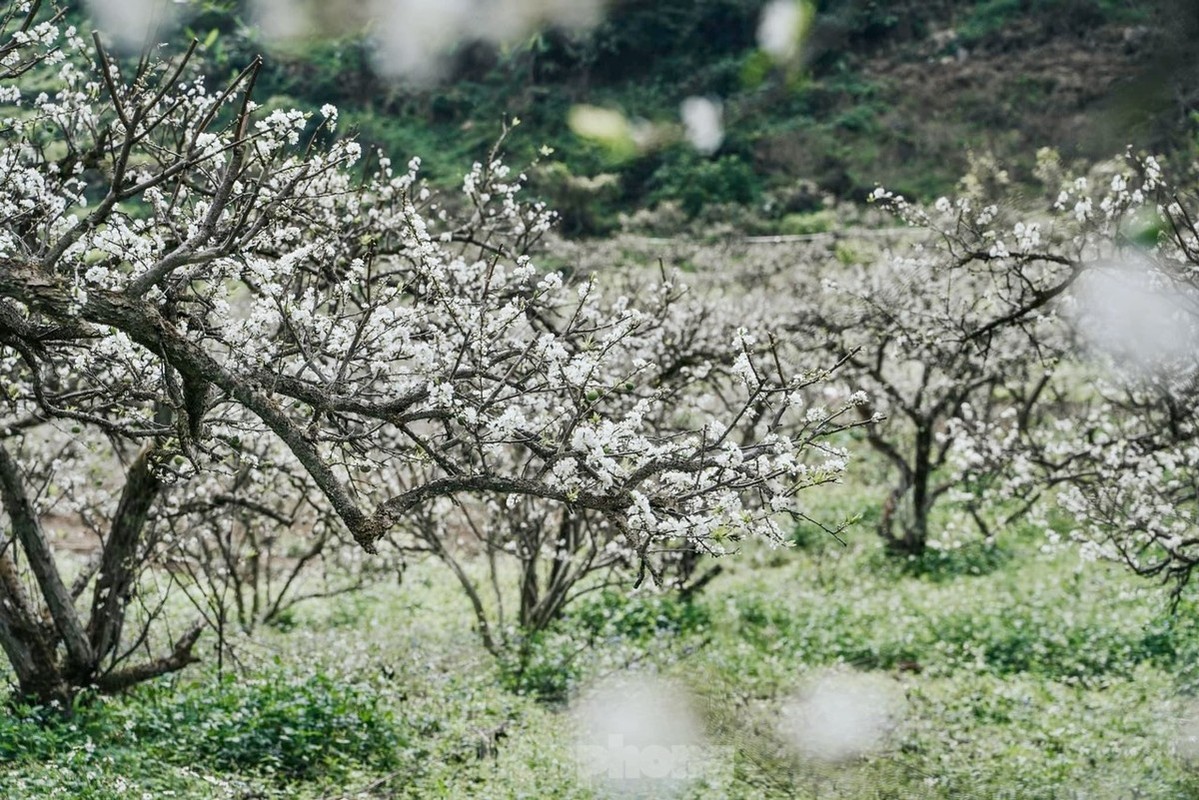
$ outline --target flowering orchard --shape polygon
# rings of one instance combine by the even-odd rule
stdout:
[[[1056,251],[1069,254],[1075,265],[1065,280],[1054,285],[1015,271],[1015,277],[1028,286],[1024,307],[1039,319],[1056,318],[1060,333],[1039,343],[1042,353],[1054,363],[1056,378],[1047,374],[1036,383],[1032,405],[1006,409],[988,420],[973,414],[954,427],[961,440],[957,461],[965,471],[994,475],[983,497],[994,506],[1015,501],[1046,514],[1051,507],[1037,501],[1053,486],[1056,507],[1074,521],[1069,534],[1085,555],[1123,562],[1140,574],[1173,580],[1177,592],[1185,587],[1199,558],[1197,523],[1196,375],[1199,370],[1199,236],[1193,219],[1153,158],[1135,159],[1097,175],[1066,181],[1052,205],[1059,229],[1075,229]]]
[[[725,294],[689,288],[666,269],[615,274],[593,256],[569,274],[537,267],[554,212],[522,195],[524,177],[493,151],[445,198],[425,187],[416,157],[402,167],[337,135],[337,111],[263,110],[253,100],[258,61],[221,86],[208,85],[192,49],[128,66],[36,4],[9,5],[0,21],[0,503],[9,522],[0,540],[0,641],[22,693],[63,702],[84,686],[111,692],[191,664],[200,634],[276,620],[299,599],[350,590],[400,567],[407,553],[428,553],[445,564],[471,602],[482,643],[495,654],[556,619],[578,595],[621,579],[695,589],[700,555],[731,553],[744,539],[787,540],[781,520],[808,517],[803,491],[840,478],[849,428],[880,454],[894,478],[881,501],[879,532],[896,551],[920,553],[941,523],[932,514],[940,499],[956,500],[986,537],[1056,497],[1088,551],[1185,584],[1199,558],[1195,524],[1195,392],[1199,235],[1151,158],[1067,180],[1048,158],[1041,171],[1056,184],[1044,207],[1020,218],[982,189],[1004,181],[974,175],[961,197],[921,208],[880,189],[874,199],[926,234],[865,265],[828,260],[729,276]]]
[[[846,455],[823,440],[856,422],[847,406],[810,406],[808,390],[828,373],[767,332],[768,320],[734,324],[667,274],[623,293],[596,275],[572,279],[539,270],[530,256],[554,219],[551,210],[521,200],[522,181],[494,154],[463,178],[461,196],[446,204],[421,186],[418,158],[401,169],[345,140],[318,149],[313,135],[335,130],[337,110],[263,112],[252,99],[257,62],[223,86],[209,86],[194,64],[194,52],[124,68],[111,58],[98,37],[87,39],[26,6],[5,11],[0,61],[4,137],[0,142],[0,355],[5,404],[0,429],[0,490],[9,525],[0,544],[0,640],[23,693],[66,700],[79,686],[113,690],[187,665],[203,627],[224,623],[229,608],[204,599],[205,583],[236,588],[235,616],[247,627],[299,591],[284,575],[272,590],[257,585],[257,566],[287,533],[310,537],[292,556],[302,567],[346,537],[369,555],[387,547],[431,549],[453,566],[463,529],[428,523],[430,509],[500,510],[536,503],[557,525],[483,535],[485,546],[548,570],[525,569],[524,591],[556,598],[536,615],[556,614],[574,584],[598,565],[661,581],[672,551],[726,552],[747,536],[782,541],[778,513],[804,514],[797,495],[842,473]],[[192,596],[197,621],[181,630],[162,611],[172,589]],[[87,535],[96,556],[80,567],[62,555],[65,534]]]
[[[888,421],[869,427],[865,440],[887,461],[895,482],[883,503],[878,533],[897,551],[921,553],[930,535],[930,513],[939,499],[957,496],[985,536],[991,536],[993,504],[985,493],[1012,457],[999,439],[981,438],[979,446],[1000,450],[992,460],[978,456],[964,430],[1004,419],[1019,429],[1032,427],[1051,397],[1062,362],[1071,352],[1071,331],[1058,307],[1096,258],[1119,258],[1123,229],[1134,223],[1158,177],[1148,173],[1135,191],[1127,188],[1137,178],[1121,175],[1092,212],[1089,197],[1076,199],[1067,191],[1051,209],[1029,220],[974,190],[923,209],[880,187],[871,198],[923,233],[918,239],[868,265],[831,264],[808,273],[791,324],[815,352],[824,347],[849,355],[840,376],[866,391],[871,401],[862,412],[879,411]],[[967,187],[986,183],[976,178]]]
[[[1131,157],[1096,168],[1089,176],[1066,177],[1053,154],[1045,152],[1037,169],[1050,192],[1043,209],[1017,211],[985,194],[984,185],[1004,185],[993,176],[967,176],[962,196],[922,209],[880,188],[872,198],[924,233],[923,239],[864,267],[833,265],[813,274],[791,324],[817,349],[824,346],[849,355],[838,376],[866,390],[871,400],[860,409],[887,417],[867,429],[866,441],[888,461],[896,482],[882,505],[879,534],[897,550],[920,553],[935,531],[929,516],[938,499],[954,500],[988,539],[1025,513],[1047,528],[1050,512],[1072,518],[1070,534],[1085,554],[1124,561],[1140,573],[1173,578],[1181,589],[1197,562],[1195,404],[1199,315],[1199,240],[1193,219],[1166,183],[1156,159]]]

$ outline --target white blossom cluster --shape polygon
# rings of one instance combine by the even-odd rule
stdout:
[[[986,189],[1006,185],[1006,173],[968,175],[961,194],[923,207],[881,187],[871,197],[918,231],[906,242],[868,264],[831,264],[811,277],[796,315],[796,327],[808,332],[813,347],[830,346],[847,359],[841,374],[868,392],[870,409],[888,419],[872,428],[868,441],[890,462],[896,482],[884,504],[880,532],[898,548],[918,551],[930,538],[930,512],[940,497],[965,508],[986,537],[1027,509],[1026,501],[1046,488],[1046,478],[1019,445],[1026,431],[1052,412],[1046,403],[1060,396],[1063,364],[1080,351],[1080,331],[1090,327],[1094,346],[1108,345],[1114,337],[1127,352],[1135,326],[1121,322],[1112,304],[1127,308],[1128,286],[1106,304],[1086,298],[1087,285],[1098,295],[1107,287],[1096,280],[1103,264],[1127,264],[1140,250],[1132,244],[1161,186],[1160,166],[1151,159],[1110,167],[1096,195],[1089,194],[1095,178],[1068,179],[1054,202],[1039,213],[1018,213]],[[1152,300],[1162,293],[1147,269],[1139,269],[1134,278]],[[998,169],[980,161],[978,169]]]
[[[567,276],[538,269],[533,250],[554,221],[550,210],[520,198],[524,178],[493,153],[466,174],[460,197],[440,199],[421,184],[419,158],[397,171],[387,158],[364,157],[358,143],[340,139],[327,149],[309,146],[315,131],[334,127],[337,109],[261,111],[249,95],[256,63],[226,86],[211,88],[185,59],[127,74],[101,50],[89,53],[74,32],[48,26],[26,45],[46,55],[64,53],[52,95],[24,98],[14,72],[0,86],[13,103],[0,110],[8,135],[0,149],[0,205],[11,211],[0,226],[0,298],[19,346],[4,349],[8,431],[29,417],[62,419],[134,441],[156,441],[169,479],[203,481],[203,473],[277,468],[313,487],[367,549],[437,497],[537,497],[600,515],[644,559],[654,542],[682,539],[717,552],[746,535],[783,539],[773,516],[795,508],[799,490],[837,478],[847,456],[819,441],[842,425],[845,405],[817,413],[795,401],[826,374],[799,363],[765,318],[750,327],[688,291],[671,275],[632,287],[609,287],[602,276]],[[248,478],[269,495],[274,482]]]
[[[1066,179],[1044,218],[1012,227],[1011,234],[982,235],[994,241],[1015,240],[1017,248],[988,251],[987,261],[1004,264],[1008,279],[992,292],[1008,300],[1004,308],[1027,309],[1030,322],[1020,321],[1020,333],[1037,332],[1026,341],[1035,349],[1008,350],[1015,360],[1004,361],[1003,395],[984,405],[974,401],[963,404],[938,438],[952,445],[948,462],[958,477],[958,499],[1012,513],[1032,512],[1032,521],[1046,528],[1051,545],[1066,537],[1077,543],[1083,556],[1121,561],[1139,573],[1173,579],[1180,589],[1199,560],[1195,464],[1199,464],[1195,410],[1199,333],[1199,240],[1192,217],[1173,198],[1158,161],[1148,156],[1102,167],[1091,176]],[[1054,266],[1050,271],[1026,269],[1027,238],[1034,225],[1042,259]],[[1075,521],[1067,531],[1049,519],[1062,511]],[[940,211],[952,213],[948,200]],[[946,237],[961,242],[960,232]]]

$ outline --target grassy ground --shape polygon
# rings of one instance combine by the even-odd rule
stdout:
[[[1199,637],[1192,603],[1170,618],[1162,592],[1106,565],[1080,563],[1073,552],[1044,553],[1037,533],[1013,531],[997,549],[970,544],[904,563],[888,559],[863,529],[846,546],[807,536],[792,550],[747,550],[691,605],[666,596],[606,594],[576,606],[564,627],[539,641],[522,676],[494,662],[475,642],[467,609],[437,564],[410,569],[403,584],[306,608],[289,631],[272,630],[238,648],[240,668],[213,662],[121,698],[85,703],[69,723],[43,724],[35,708],[0,715],[0,780],[5,798],[248,798],[599,797],[605,787],[584,777],[574,760],[572,715],[567,704],[539,700],[536,695],[577,698],[589,683],[610,674],[660,674],[689,689],[707,736],[702,779],[680,787],[683,798],[1188,798],[1199,794],[1199,772],[1183,759],[1183,725],[1199,682]],[[831,669],[868,674],[896,700],[889,733],[874,753],[831,764],[804,759],[788,747],[778,728],[786,703],[806,681]],[[852,505],[857,493],[846,489],[831,505]]]

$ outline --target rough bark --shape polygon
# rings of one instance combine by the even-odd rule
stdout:
[[[87,633],[98,663],[111,653],[117,644],[129,595],[137,573],[140,542],[150,510],[161,489],[161,482],[154,472],[152,466],[153,448],[147,447],[141,451],[127,472],[124,486],[110,533],[104,545],[99,574],[95,587]]]
[[[94,662],[94,653],[74,604],[71,593],[59,574],[52,552],[32,503],[28,497],[18,467],[5,447],[0,446],[0,496],[12,526],[14,535],[24,552],[43,599],[67,652],[70,672],[88,672]]]
[[[19,692],[29,696],[55,697],[64,691],[55,658],[56,641],[54,631],[41,624],[17,574],[16,565],[6,552],[0,552],[0,643],[16,675]]]
[[[128,667],[99,675],[95,678],[94,683],[100,692],[111,693],[122,691],[137,684],[156,677],[178,671],[190,664],[198,662],[199,658],[193,654],[194,647],[203,629],[203,624],[198,622],[193,625],[176,642],[170,654]]]
[[[362,511],[346,487],[322,457],[302,429],[290,420],[276,401],[250,377],[239,375],[227,369],[195,342],[189,340],[177,330],[149,303],[122,293],[98,291],[90,292],[88,301],[80,310],[63,281],[12,259],[2,259],[0,263],[0,295],[20,301],[57,320],[68,321],[76,320],[117,329],[148,350],[159,355],[183,375],[192,380],[210,382],[226,392],[260,418],[292,452],[312,477],[358,542],[369,551],[392,524],[392,517],[383,510],[370,518]]]

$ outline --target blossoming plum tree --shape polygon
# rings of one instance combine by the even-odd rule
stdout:
[[[419,159],[398,170],[346,139],[319,149],[313,134],[336,126],[336,109],[263,111],[251,99],[258,62],[221,87],[209,87],[189,51],[173,60],[143,59],[136,68],[122,68],[95,37],[89,42],[42,15],[36,2],[5,11],[0,49],[0,377],[5,405],[0,429],[0,501],[10,524],[0,539],[0,640],[22,693],[65,700],[83,685],[111,691],[188,664],[203,621],[181,632],[167,629],[153,585],[180,586],[174,572],[154,565],[214,550],[193,540],[256,523],[343,532],[367,553],[412,530],[447,558],[450,544],[416,524],[427,509],[545,502],[604,528],[603,547],[641,576],[661,577],[661,551],[679,547],[719,552],[743,537],[784,538],[773,517],[797,509],[796,493],[838,476],[845,454],[822,443],[846,412],[804,408],[804,390],[826,373],[797,366],[782,344],[741,323],[696,330],[705,314],[669,277],[634,295],[606,292],[601,275],[572,280],[538,270],[530,255],[554,217],[547,208],[520,199],[521,180],[494,154],[467,173],[459,200],[443,204],[418,181]],[[99,558],[77,569],[61,555],[62,532],[82,526],[95,532]],[[549,536],[537,552],[578,552]]]
[[[1018,218],[1016,210],[967,191],[955,201],[944,198],[925,210],[880,187],[872,198],[921,231],[918,238],[868,266],[840,266],[811,273],[792,325],[807,336],[813,348],[826,347],[847,355],[841,377],[866,391],[874,402],[861,407],[866,413],[881,412],[888,419],[867,428],[866,441],[889,462],[896,480],[882,506],[879,534],[895,550],[909,554],[922,553],[930,537],[930,512],[938,500],[956,494],[985,535],[990,536],[999,499],[986,493],[1016,466],[1016,439],[1060,403],[1054,378],[1063,357],[1071,351],[1072,333],[1058,313],[1060,302],[1096,262],[1114,256],[1158,179],[1153,173],[1138,177],[1121,173],[1105,197],[1093,201],[1082,182],[1065,192],[1041,218]],[[1059,478],[1043,474],[1033,489],[1041,489]],[[970,436],[970,428],[988,433]]]
[[[1155,158],[1136,159],[1109,177],[1102,196],[1092,197],[1086,181],[1077,181],[1057,201],[1087,221],[1086,267],[1054,301],[1069,336],[1058,357],[1070,366],[1067,378],[1051,388],[1058,401],[1040,409],[1038,424],[1015,425],[1009,416],[962,431],[971,460],[995,471],[995,497],[1031,499],[1057,485],[1056,504],[1076,521],[1070,535],[1085,555],[1121,562],[1140,574],[1173,581],[1176,601],[1199,562],[1196,467],[1199,462],[1196,415],[1199,331],[1199,237],[1194,218],[1167,183]],[[1037,300],[1044,310],[1051,300]]]
[[[447,499],[414,516],[419,544],[448,563],[470,597],[484,644],[497,654],[518,639],[546,627],[578,595],[603,587],[600,575],[616,581],[634,565],[641,580],[691,590],[698,554],[727,554],[755,530],[777,543],[787,536],[769,517],[779,510],[812,522],[794,498],[798,491],[837,479],[845,465],[846,452],[825,441],[831,434],[861,424],[850,412],[859,398],[827,408],[814,402],[813,388],[824,383],[826,372],[796,367],[797,353],[769,335],[782,324],[769,316],[757,315],[752,332],[716,300],[685,296],[681,287],[664,274],[654,281],[632,280],[610,309],[591,298],[595,284],[589,279],[579,285],[579,296],[556,315],[569,323],[559,329],[550,346],[568,350],[549,361],[555,374],[529,379],[539,386],[548,376],[553,382],[531,398],[534,408],[507,411],[458,448],[457,462],[488,464],[509,474],[546,473],[543,422],[536,437],[521,432],[535,416],[543,418],[552,404],[551,440],[570,446],[543,477],[554,492],[565,492],[566,504],[546,492],[494,497],[481,507]],[[632,481],[628,510],[617,515],[573,501],[587,486],[614,486]],[[633,296],[643,298],[633,327],[606,333],[599,344],[573,335],[573,330],[602,330],[625,313]],[[457,540],[486,555],[489,570],[477,577],[459,565],[447,543]],[[406,482],[427,486],[445,466],[422,461]],[[520,583],[512,599],[501,587],[513,571]],[[798,461],[796,452],[811,448],[817,458]]]

